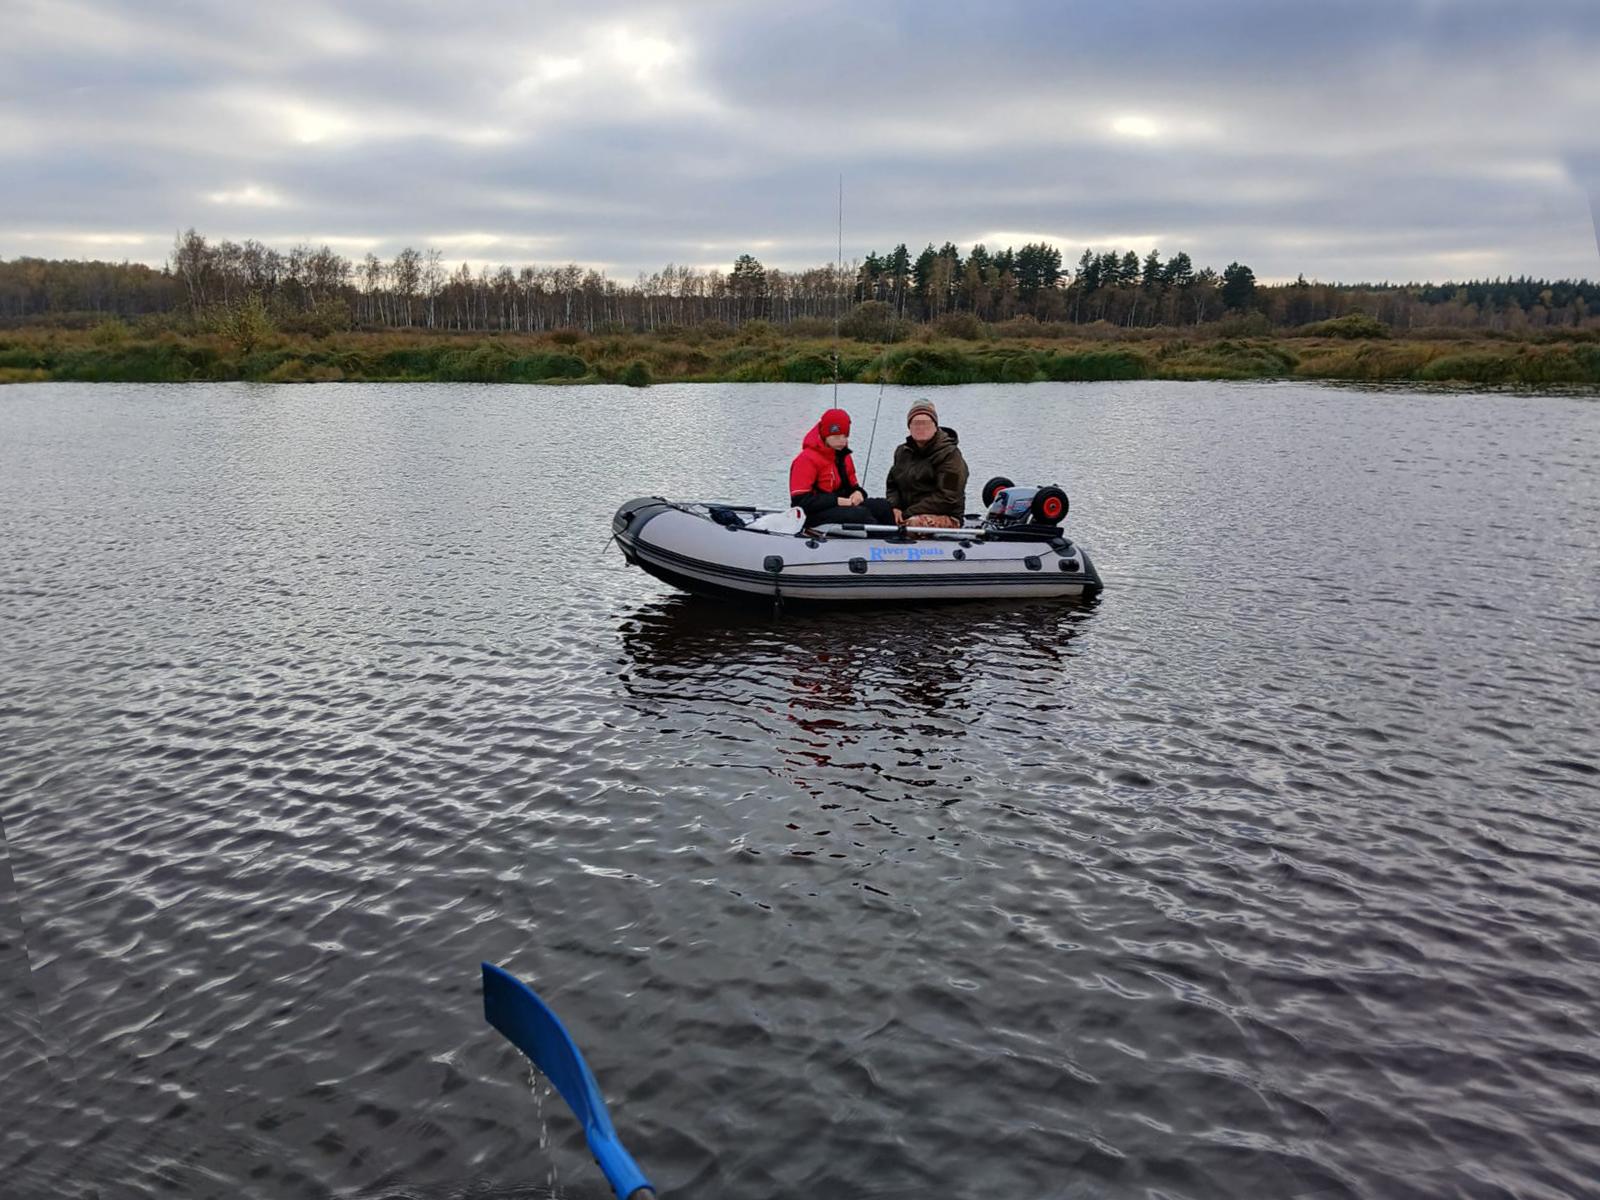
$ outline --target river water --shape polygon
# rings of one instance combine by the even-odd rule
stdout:
[[[1070,534],[1089,548],[1107,583],[1098,604],[952,607],[774,618],[680,598],[605,548],[612,508],[635,494],[781,502],[787,462],[831,391],[807,386],[18,386],[0,390],[0,882],[6,1024],[0,1038],[0,1174],[8,1197],[604,1197],[574,1121],[482,1019],[478,962],[502,963],[541,991],[585,1050],[628,1146],[664,1193],[689,1197],[1571,1197],[1600,1195],[1600,407],[1596,397],[1366,391],[1288,384],[1127,384],[951,388],[932,393],[974,471],[1067,487]],[[887,390],[870,471],[878,487],[912,393]],[[861,460],[879,391],[845,387]]]

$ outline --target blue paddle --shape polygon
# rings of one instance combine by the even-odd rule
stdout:
[[[528,986],[504,970],[486,962],[482,966],[485,1018],[544,1073],[581,1122],[591,1152],[619,1200],[650,1200],[655,1190],[618,1139],[596,1082],[579,1049],[556,1015]]]

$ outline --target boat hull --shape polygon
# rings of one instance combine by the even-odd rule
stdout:
[[[986,536],[974,528],[971,537],[843,536],[814,537],[764,532],[718,524],[698,505],[681,505],[655,496],[628,501],[616,511],[612,529],[627,561],[681,590],[720,599],[834,605],[988,599],[1081,599],[1098,593],[1104,585],[1088,553],[1064,536]]]

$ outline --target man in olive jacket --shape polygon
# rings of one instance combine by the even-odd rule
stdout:
[[[939,425],[936,409],[929,400],[917,400],[907,412],[908,439],[895,450],[894,461],[887,478],[886,497],[895,510],[895,518],[909,526],[956,528],[962,524],[968,468],[960,451],[956,431]]]

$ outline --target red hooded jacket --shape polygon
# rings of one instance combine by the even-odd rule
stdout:
[[[801,452],[792,462],[790,472],[790,496],[799,504],[798,497],[812,493],[822,493],[830,497],[847,496],[860,485],[849,449],[834,451],[823,444],[822,420],[805,435]],[[825,421],[838,410],[831,410],[823,416]],[[848,418],[845,418],[845,431],[848,432]]]

